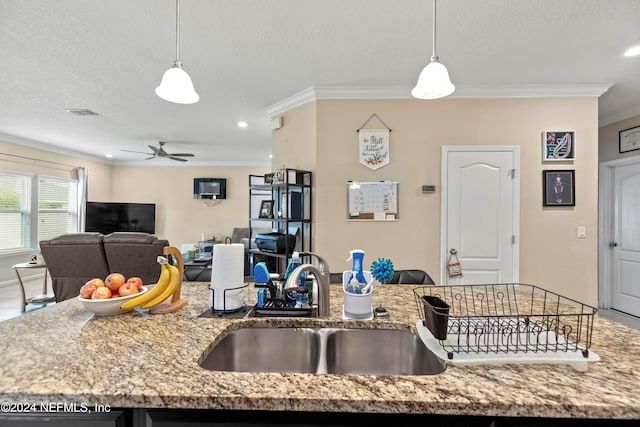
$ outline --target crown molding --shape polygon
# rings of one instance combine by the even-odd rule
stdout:
[[[638,106],[604,117],[599,120],[599,127],[601,127],[621,121],[637,116],[640,116],[640,106]]]
[[[5,142],[19,145],[34,149],[52,152],[58,154],[79,159],[88,160],[95,162],[109,165],[111,163],[110,159],[95,156],[78,151],[57,146],[34,140],[14,135],[4,133],[0,133],[0,140]]]
[[[471,98],[513,98],[536,97],[598,97],[605,93],[613,84],[580,84],[578,85],[526,85],[474,86],[458,86],[453,94],[448,97],[460,99]],[[410,94],[411,86],[383,86],[377,87],[310,87],[266,108],[267,115],[271,118],[309,102],[326,99],[415,99]]]

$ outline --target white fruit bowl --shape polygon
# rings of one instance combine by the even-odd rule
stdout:
[[[106,316],[115,315],[127,312],[132,310],[121,310],[120,307],[124,302],[142,294],[148,291],[147,287],[143,286],[140,292],[133,295],[107,299],[87,299],[80,296],[77,297],[82,303],[86,309],[92,312],[97,316]]]

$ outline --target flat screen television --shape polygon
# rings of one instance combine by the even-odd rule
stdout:
[[[125,203],[103,202],[86,202],[85,232],[98,232],[103,234],[107,234],[115,232],[143,232],[152,234],[155,233],[155,204],[151,203]]]
[[[226,178],[194,178],[194,191],[193,189],[194,198],[199,199],[226,199]]]

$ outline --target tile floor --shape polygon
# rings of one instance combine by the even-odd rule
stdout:
[[[16,283],[8,286],[0,287],[0,321],[12,318],[21,315],[21,295],[19,285],[16,280]],[[43,276],[38,275],[38,278],[28,279],[24,279],[25,290],[27,298],[43,294]],[[27,311],[29,311],[41,308],[42,306],[38,304],[29,304],[27,307]],[[48,287],[48,294],[52,296],[51,284],[51,280],[49,276],[47,285]]]
[[[21,300],[19,286],[17,283],[9,286],[0,287],[0,321],[16,317],[22,314],[20,310]],[[598,315],[636,329],[640,329],[640,317],[632,316],[615,310],[605,309],[598,309]],[[34,279],[25,280],[25,290],[28,297],[42,294],[43,279],[42,277]],[[40,305],[33,304],[27,306],[27,311],[41,309]],[[51,293],[51,281],[49,277],[48,284],[48,289],[50,295]]]

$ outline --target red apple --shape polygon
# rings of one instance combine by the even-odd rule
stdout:
[[[126,281],[134,283],[138,291],[139,291],[142,289],[143,283],[142,279],[139,277],[131,277]]]
[[[92,283],[96,285],[96,287],[101,287],[105,286],[105,284],[103,280],[99,278],[94,278],[84,283],[87,284]]]
[[[86,299],[90,299],[93,293],[98,287],[94,281],[96,279],[87,282],[81,287],[80,291],[80,295],[81,297]]]
[[[112,293],[111,291],[108,287],[104,286],[105,287],[98,287],[93,293],[91,297],[91,299],[108,299],[111,297]]]
[[[119,298],[121,296],[118,292],[114,292],[114,294],[113,292],[110,298]]]
[[[110,273],[106,278],[104,282],[105,282],[106,287],[107,287],[113,292],[117,291],[125,282],[125,278],[123,274],[119,273]]]
[[[119,288],[118,292],[120,296],[127,296],[135,294],[139,292],[137,286],[135,282],[133,282],[129,281],[125,283]]]

